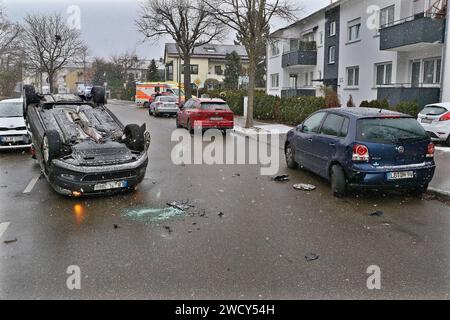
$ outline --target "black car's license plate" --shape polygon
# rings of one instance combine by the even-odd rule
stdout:
[[[392,172],[388,173],[388,180],[395,180],[410,179],[414,178],[414,171],[404,171],[400,172]]]

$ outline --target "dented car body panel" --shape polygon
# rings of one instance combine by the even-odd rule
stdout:
[[[80,98],[74,95],[46,95],[40,97],[40,102],[26,106],[26,118],[31,135],[36,158],[45,176],[50,184],[58,193],[69,196],[109,194],[127,190],[133,190],[144,178],[148,162],[148,150],[150,142],[150,135],[143,126],[131,125],[133,130],[129,130],[104,106]]]

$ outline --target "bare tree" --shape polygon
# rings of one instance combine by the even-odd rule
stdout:
[[[21,29],[19,25],[11,22],[7,19],[6,14],[0,6],[0,56],[6,54],[17,53],[19,45],[19,38],[21,33]]]
[[[49,80],[50,92],[54,93],[54,82],[57,72],[63,68],[69,63],[74,61],[80,54],[85,46],[81,38],[81,34],[77,29],[70,29],[62,15],[56,13],[54,14],[43,14],[27,15],[24,20],[24,41],[25,51],[29,65],[29,68],[39,72],[46,72]]]
[[[113,56],[111,58],[112,63],[118,66],[122,74],[123,83],[125,84],[128,80],[129,79],[128,75],[130,70],[136,69],[141,67],[143,63],[143,60],[139,58],[135,52],[128,52],[128,51],[121,54]]]
[[[291,0],[203,0],[205,4],[213,12],[216,19],[236,32],[239,40],[245,47],[249,58],[249,75],[248,98],[248,106],[246,124],[246,128],[253,127],[253,114],[254,96],[258,54],[258,48],[265,45],[267,29],[270,28],[271,19],[276,17],[290,21],[295,20],[295,14],[299,9],[295,6]]]
[[[215,18],[210,6],[206,4],[203,0],[146,0],[142,5],[142,15],[135,21],[139,31],[147,37],[155,39],[169,35],[175,42],[180,56],[184,62],[184,85],[186,100],[192,96],[191,79],[191,67],[190,69],[191,56],[196,48],[222,38],[224,34],[225,29],[223,24]]]

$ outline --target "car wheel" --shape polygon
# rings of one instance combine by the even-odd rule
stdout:
[[[45,132],[45,134],[43,138],[42,147],[42,153],[45,164],[50,164],[52,160],[53,160],[59,157],[61,150],[61,140],[60,136],[58,132],[54,130],[50,130]]]
[[[287,144],[285,151],[286,162],[288,167],[288,168],[295,169],[298,167],[298,163],[294,160],[294,151],[290,144]]]
[[[194,129],[192,128],[191,121],[192,120],[188,119],[187,126],[187,130],[188,130],[190,134],[193,134],[194,133]]]
[[[178,116],[176,116],[176,127],[178,128],[182,128],[182,126],[179,122]]]
[[[346,193],[347,189],[347,187],[345,175],[343,168],[339,165],[333,165],[331,169],[331,186],[333,195],[337,197],[344,197]]]
[[[107,104],[106,94],[105,92],[105,88],[100,86],[93,86],[91,92],[93,102],[97,104],[103,105]]]
[[[141,127],[140,127],[136,124],[130,124],[125,127],[124,133],[126,137],[125,143],[131,150],[140,152],[144,150],[145,148],[145,135],[144,137],[145,129],[145,124]]]

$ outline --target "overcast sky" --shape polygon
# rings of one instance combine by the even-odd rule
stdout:
[[[59,12],[69,17],[68,9],[74,5],[80,7],[81,19],[81,31],[85,40],[89,46],[91,51],[91,55],[96,56],[108,57],[126,51],[136,51],[140,57],[149,58],[158,58],[163,55],[164,47],[164,43],[170,41],[170,39],[162,39],[157,42],[142,42],[143,38],[136,30],[134,22],[135,18],[139,16],[139,4],[141,0],[0,0],[0,5],[6,8],[6,12],[11,20],[20,21],[27,13],[46,12]],[[313,12],[321,8],[330,3],[330,0],[297,0],[303,9],[298,18],[300,18]],[[274,29],[282,27],[287,23],[274,21],[273,26]],[[232,43],[233,39],[229,38],[226,43]]]

